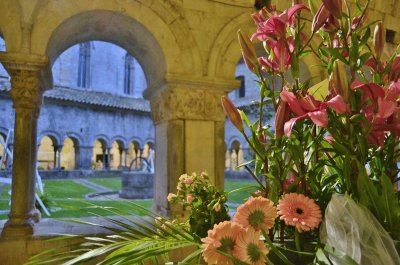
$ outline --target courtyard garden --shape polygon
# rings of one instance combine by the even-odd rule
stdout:
[[[42,197],[41,195],[42,200],[51,212],[50,218],[77,218],[97,215],[104,216],[110,214],[96,206],[124,209],[128,206],[124,199],[119,199],[117,193],[103,196],[96,196],[89,198],[88,195],[101,191],[119,191],[121,188],[121,178],[90,178],[88,179],[54,180],[43,180],[45,193]],[[235,211],[237,206],[248,198],[249,191],[255,191],[255,189],[240,190],[243,187],[254,185],[254,181],[242,180],[225,180],[225,191],[229,192],[234,190],[238,190],[228,194],[228,206],[231,211]],[[0,188],[0,219],[7,219],[7,215],[3,213],[9,209],[9,194],[10,186]],[[141,199],[137,200],[129,200],[148,209],[151,209],[152,203],[152,199]],[[48,218],[43,212],[42,213],[42,218]]]

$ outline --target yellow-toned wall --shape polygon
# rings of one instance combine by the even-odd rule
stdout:
[[[75,150],[74,143],[71,138],[66,138],[63,144],[61,155],[61,167],[65,169],[66,170],[71,170],[75,169],[75,159],[76,161],[75,154]]]
[[[54,150],[53,143],[50,137],[46,136],[44,136],[41,141],[39,146],[37,158],[39,164],[38,167],[41,170],[49,170],[54,169],[55,166],[58,166],[54,164]]]
[[[0,156],[2,156],[5,149],[4,148],[2,144],[0,144]],[[0,136],[3,140],[4,142],[5,140],[4,138],[3,135],[0,134]],[[0,165],[0,169],[4,168],[3,165]]]

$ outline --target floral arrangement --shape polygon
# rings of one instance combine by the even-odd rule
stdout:
[[[349,200],[353,200],[366,211],[371,211],[393,240],[400,240],[400,214],[399,193],[397,193],[400,125],[399,120],[400,110],[398,102],[400,93],[400,55],[396,52],[390,56],[384,56],[385,30],[381,22],[366,23],[367,11],[370,1],[350,3],[346,0],[323,0],[318,10],[312,0],[309,8],[296,0],[288,10],[280,11],[270,4],[252,16],[258,30],[249,38],[239,30],[238,34],[245,65],[259,77],[260,91],[259,111],[260,119],[253,123],[225,97],[221,98],[223,106],[230,121],[243,135],[256,155],[254,160],[244,166],[258,182],[262,197],[253,197],[239,207],[231,223],[227,222],[216,225],[205,240],[204,258],[210,264],[232,264],[232,257],[248,264],[272,264],[266,253],[271,249],[281,264],[327,263],[329,256],[340,256],[350,264],[357,264],[361,257],[356,261],[346,253],[346,248],[339,250],[326,243],[330,235],[319,228],[330,202],[336,194],[345,194]],[[300,78],[300,62],[307,56],[313,56],[328,75],[328,79],[312,87],[310,79],[304,80]],[[275,131],[262,121],[264,104],[272,104],[275,111]],[[257,41],[262,42],[265,53],[259,57],[253,44]],[[289,250],[298,254],[293,260],[281,252]],[[400,262],[396,252],[391,263]],[[369,27],[376,24],[373,34]],[[230,235],[229,240],[223,240],[224,236]],[[306,244],[311,244],[306,252]],[[319,233],[325,234],[323,240]],[[333,220],[324,220],[328,224]],[[286,243],[294,240],[292,245]],[[347,238],[339,239],[345,242]]]
[[[230,219],[227,206],[225,204],[227,201],[227,194],[218,190],[215,186],[211,185],[207,173],[204,172],[199,175],[195,173],[191,175],[183,174],[185,175],[180,176],[176,194],[170,193],[167,199],[173,205],[178,205],[182,206],[182,211],[188,213],[187,222],[188,220],[188,226],[191,232],[200,239],[207,235],[207,231],[213,228],[214,224]]]
[[[193,248],[181,262],[186,264],[202,258],[207,264],[287,264],[400,264],[400,258],[394,247],[394,240],[400,240],[400,195],[396,188],[399,181],[398,172],[400,124],[400,60],[399,49],[389,56],[384,54],[385,30],[381,22],[365,22],[370,1],[324,0],[318,6],[315,0],[309,0],[309,7],[296,0],[288,10],[278,11],[271,3],[252,16],[258,30],[249,38],[239,30],[238,35],[244,60],[248,68],[258,76],[260,88],[259,119],[253,123],[227,97],[222,97],[222,105],[230,121],[243,135],[255,153],[255,158],[242,165],[253,177],[259,190],[240,206],[231,221],[226,204],[229,194],[217,190],[210,182],[207,174],[181,175],[176,194],[168,194],[168,200],[175,209],[185,213],[184,219],[171,221],[146,211],[154,220],[143,219],[141,222],[124,217],[132,226],[113,220],[122,229],[110,228],[116,234],[104,238],[88,237],[80,252],[76,251],[72,261],[64,264],[72,264],[105,255],[104,264],[130,264],[151,259],[156,263],[170,251],[182,248]],[[301,60],[310,55],[318,62],[315,67],[322,67],[328,79],[312,86],[313,78],[303,79],[300,74]],[[263,123],[263,112],[265,104],[271,104],[275,111],[275,127]],[[255,42],[261,42],[264,48],[261,57],[256,54]]]

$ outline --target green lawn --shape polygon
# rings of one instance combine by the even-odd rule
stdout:
[[[90,178],[89,181],[94,183],[105,187],[111,190],[120,190],[121,188],[121,178]]]
[[[51,218],[63,218],[67,217],[76,218],[97,215],[105,216],[113,214],[98,208],[94,207],[96,206],[107,207],[113,207],[128,212],[132,207],[124,200],[88,200],[84,199],[86,194],[95,192],[95,190],[86,187],[77,183],[72,180],[43,180],[45,192],[51,197],[51,201],[55,203],[54,207],[57,211],[51,213]],[[120,179],[115,178],[113,179],[93,179],[94,183],[101,185],[114,190],[119,190],[121,183]],[[9,208],[8,202],[10,198],[9,197],[8,192],[10,188],[8,187],[5,191],[0,194],[0,210],[8,210]],[[152,199],[147,200],[135,200],[134,203],[138,204],[148,209],[150,209],[152,205]],[[0,215],[0,219],[6,219],[7,215]],[[42,217],[47,217],[43,212]]]
[[[49,193],[50,194],[55,198],[75,198],[73,199],[81,198],[85,198],[86,194],[95,192],[95,190],[86,187],[74,182],[73,180],[45,180],[44,182],[44,186],[45,192]]]
[[[130,203],[123,200],[112,200],[106,201],[90,200],[61,200],[57,202],[57,207],[61,207],[62,210],[50,213],[52,218],[58,218],[73,217],[77,218],[82,217],[86,217],[95,215],[106,216],[115,214],[97,207],[104,207],[115,208],[124,213],[131,215],[141,215],[140,213],[133,211],[133,207]],[[150,209],[152,205],[152,200],[151,199],[147,200],[139,200],[133,202],[145,208]]]
[[[251,188],[249,189],[243,190],[236,192],[234,192],[228,195],[228,201],[234,203],[242,203],[252,195],[249,195],[257,190],[256,188]],[[253,186],[257,186],[257,183],[254,181],[231,180],[230,180],[225,180],[225,191],[230,191],[241,188]]]
[[[74,218],[92,216],[96,214],[103,216],[112,214],[100,209],[89,205],[92,204],[103,207],[113,207],[118,209],[127,210],[133,208],[126,201],[120,200],[85,200],[85,194],[96,192],[94,190],[81,185],[71,180],[44,180],[45,192],[50,195],[50,196],[57,206],[52,207],[59,210],[52,212],[51,218]],[[101,185],[112,190],[119,190],[121,185],[121,178],[94,178],[88,180],[99,185]],[[242,203],[249,197],[251,192],[255,192],[256,188],[252,188],[248,190],[243,190],[229,194],[228,201],[232,203]],[[256,185],[256,182],[252,181],[230,180],[225,180],[225,191],[231,191],[240,188]],[[8,201],[9,197],[8,193],[9,187],[0,194],[0,210],[4,210],[9,209]],[[150,209],[152,205],[152,199],[147,200],[135,200],[134,202],[148,209]],[[0,215],[0,219],[6,219],[7,215]],[[42,217],[46,217],[44,213]]]

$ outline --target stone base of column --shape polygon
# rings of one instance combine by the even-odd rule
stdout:
[[[34,226],[33,221],[30,220],[22,224],[13,224],[9,221],[6,222],[2,231],[1,236],[2,239],[11,239],[24,238],[32,236],[34,232]]]

